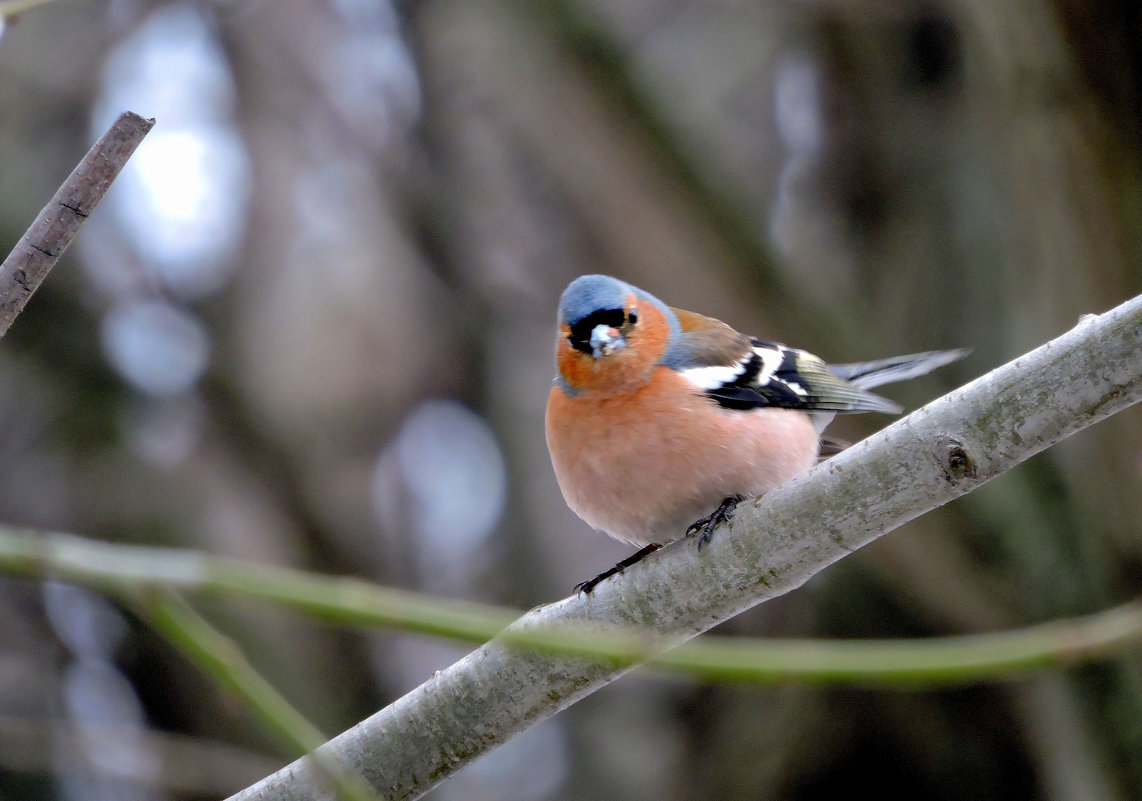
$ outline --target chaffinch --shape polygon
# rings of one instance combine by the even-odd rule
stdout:
[[[556,349],[557,375],[546,408],[546,437],[557,480],[569,507],[592,527],[644,550],[580,587],[584,591],[663,544],[700,529],[699,547],[740,499],[764,494],[818,462],[822,430],[838,412],[901,412],[901,406],[866,389],[916,377],[963,357],[965,350],[934,351],[863,363],[831,365],[804,351],[744,335],[719,320],[667,306],[646,291],[606,275],[583,275],[571,283],[560,298]]]

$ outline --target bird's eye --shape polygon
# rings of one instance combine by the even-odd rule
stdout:
[[[632,325],[638,322],[638,314],[636,310],[632,309],[628,314],[628,323]]]
[[[597,326],[604,325],[618,329],[623,327],[627,316],[621,307],[612,309],[602,309],[594,311],[570,326],[569,342],[572,347],[585,353],[592,353],[593,347],[590,342],[592,333]]]

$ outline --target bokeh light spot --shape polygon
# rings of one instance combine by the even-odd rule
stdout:
[[[130,301],[114,304],[104,319],[102,334],[103,345],[110,362],[121,375],[140,390],[159,396],[173,395],[190,389],[205,370],[209,353],[209,338],[202,324],[196,317],[160,301]]]

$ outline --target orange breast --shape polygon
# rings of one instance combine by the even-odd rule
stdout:
[[[674,370],[658,367],[644,386],[616,396],[598,398],[589,392],[570,397],[557,386],[552,389],[547,405],[546,434],[556,476],[568,505],[591,526],[632,544],[664,543],[682,536],[688,524],[713,510],[722,499],[732,494],[760,495],[810,467],[816,460],[819,439],[807,414],[785,409],[725,410],[708,400]]]

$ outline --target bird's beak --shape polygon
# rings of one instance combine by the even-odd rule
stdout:
[[[623,349],[626,345],[625,340],[618,329],[601,323],[592,330],[589,342],[591,346],[593,357],[597,359],[601,357],[611,355]]]

